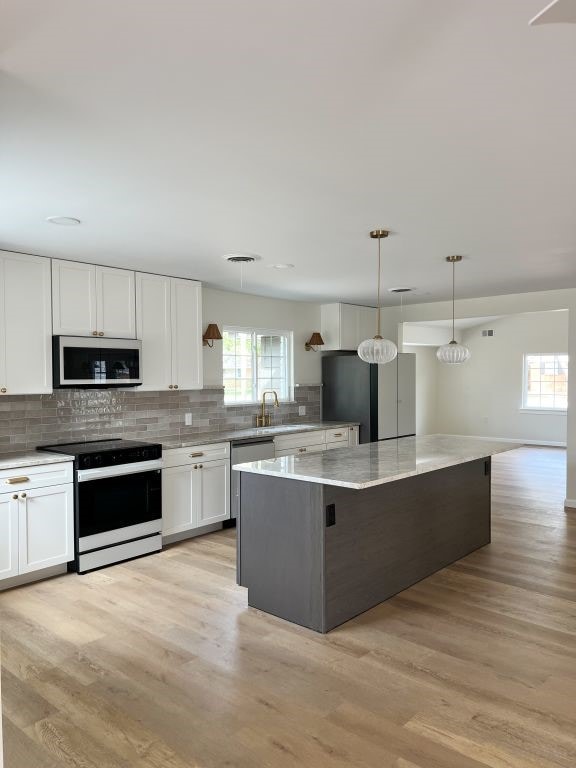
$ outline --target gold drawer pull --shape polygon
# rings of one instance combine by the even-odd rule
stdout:
[[[306,452],[306,448],[299,448],[298,451],[302,453],[305,452]]]
[[[190,456],[191,457],[195,458],[196,457],[200,457],[204,455],[204,453],[202,452],[193,452],[195,453],[191,453]]]
[[[343,436],[342,433],[334,433],[333,437],[341,437]]]
[[[11,485],[24,483],[30,481],[30,477],[22,476],[20,477],[9,478],[5,480],[5,484]]]

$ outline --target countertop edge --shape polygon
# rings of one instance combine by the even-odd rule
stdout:
[[[254,468],[249,463],[231,466],[233,470],[242,471],[254,474],[264,475],[310,483],[348,488],[354,490],[362,490],[403,479],[462,464],[483,459],[522,447],[523,443],[519,442],[518,444],[503,444],[502,448],[496,449],[471,455],[464,458],[441,460],[437,463],[433,462],[420,465],[416,469],[398,473],[388,477],[357,483],[328,478],[323,478],[301,475],[296,472],[285,472]]]

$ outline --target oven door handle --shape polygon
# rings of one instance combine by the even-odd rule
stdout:
[[[101,468],[82,470],[77,471],[76,478],[79,483],[113,477],[116,477],[163,469],[163,463],[161,459],[156,460],[152,460],[112,466]]]

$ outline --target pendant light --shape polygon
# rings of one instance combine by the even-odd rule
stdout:
[[[392,340],[384,339],[381,335],[381,313],[380,300],[381,266],[381,240],[389,235],[389,231],[382,229],[378,229],[370,232],[370,238],[378,240],[378,274],[377,297],[377,325],[376,334],[372,339],[368,339],[361,342],[358,348],[358,354],[361,359],[367,363],[384,364],[388,363],[395,359],[398,352],[396,344]]]
[[[470,358],[471,354],[468,348],[464,345],[458,343],[455,339],[455,264],[463,260],[461,255],[446,256],[446,261],[452,264],[452,340],[448,343],[438,348],[437,353],[437,358],[441,363],[450,364],[460,364],[465,362]]]

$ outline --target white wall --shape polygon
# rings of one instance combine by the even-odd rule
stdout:
[[[436,365],[437,418],[436,427],[442,433],[508,438],[566,444],[567,414],[554,414],[528,413],[522,410],[523,357],[524,353],[549,352],[567,353],[568,349],[568,311],[554,311],[515,315],[491,322],[487,326],[494,330],[494,337],[481,337],[482,325],[463,332],[463,342],[471,350],[471,359],[463,366]]]
[[[265,328],[292,331],[294,335],[294,384],[299,385],[317,385],[321,383],[321,357],[319,352],[305,350],[304,345],[314,331],[320,330],[320,305],[307,302],[299,302],[268,298],[207,288],[203,288],[203,318],[204,330],[209,323],[216,323],[222,332],[223,325]],[[213,348],[204,347],[204,385],[222,385],[222,342],[215,342]]]
[[[443,431],[438,428],[437,411],[437,372],[438,362],[436,358],[436,348],[429,346],[414,346],[410,345],[403,350],[407,352],[415,353],[416,357],[416,435],[434,434]]]

